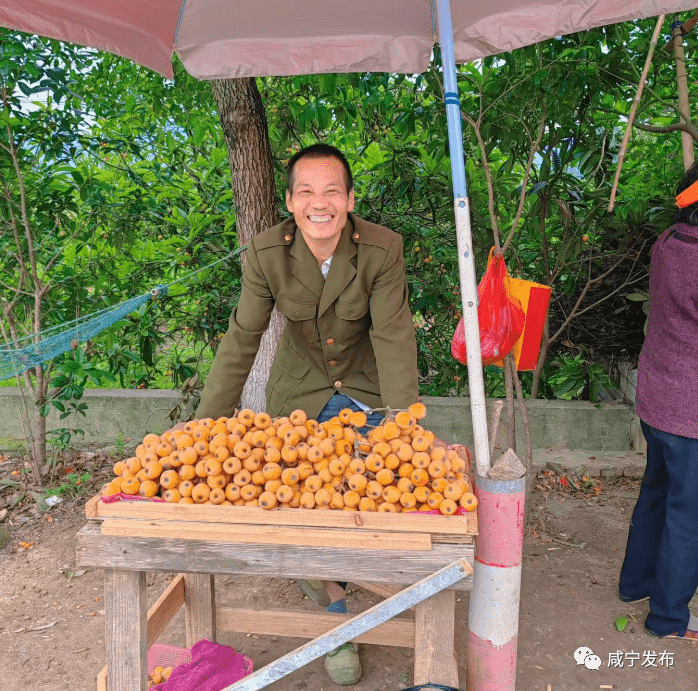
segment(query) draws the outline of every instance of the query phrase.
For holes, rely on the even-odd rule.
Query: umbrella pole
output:
[[[459,270],[465,332],[476,467],[474,489],[479,501],[480,530],[474,567],[473,590],[469,599],[469,628],[466,691],[514,691],[515,687],[525,496],[525,477],[510,481],[496,481],[487,477],[490,460],[478,315],[478,296],[466,184],[460,106],[457,83],[450,4],[449,0],[432,0],[432,11],[437,8],[439,40],[442,55],[445,101],[452,172]]]
[[[466,184],[460,107],[456,75],[450,5],[449,0],[437,0],[439,41],[441,47],[450,157],[451,162],[460,283],[467,354],[467,366],[474,440],[474,451],[477,475],[486,476],[490,466],[490,460],[483,372],[478,317],[478,299],[474,255],[472,249],[469,203]]]

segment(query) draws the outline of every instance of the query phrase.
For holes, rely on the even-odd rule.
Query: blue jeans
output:
[[[324,407],[318,416],[317,421],[324,422],[338,415],[341,410],[348,408],[356,412],[361,411],[361,408],[357,405],[348,397],[339,393],[335,393]],[[384,417],[378,413],[367,413],[367,424],[373,426],[378,426]],[[369,430],[368,426],[358,429],[365,436]],[[348,582],[337,582],[345,590]]]
[[[324,422],[338,415],[341,410],[348,408],[356,412],[361,411],[360,407],[353,402],[350,398],[342,394],[336,392],[324,407],[318,416],[317,421]],[[367,413],[367,424],[371,426],[378,426],[384,418],[380,413]],[[358,429],[365,436],[369,430],[368,426]]]
[[[647,464],[638,499],[631,520],[625,557],[620,576],[619,590],[621,597],[632,600],[650,596],[650,612],[645,621],[645,628],[651,633],[661,636],[677,632],[680,636],[685,633],[689,618],[688,604],[698,587],[698,440],[661,431],[640,422],[648,446]]]

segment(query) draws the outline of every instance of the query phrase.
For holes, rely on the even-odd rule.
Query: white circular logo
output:
[[[585,663],[585,658],[589,655],[593,655],[593,651],[590,648],[581,646],[574,653],[574,657],[576,661],[577,665],[581,665]]]
[[[586,656],[584,660],[584,664],[588,669],[593,670],[598,670],[601,665],[601,660],[599,656],[592,654]]]

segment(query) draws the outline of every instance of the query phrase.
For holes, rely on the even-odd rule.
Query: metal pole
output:
[[[476,476],[474,491],[478,499],[478,517],[480,529],[477,542],[477,554],[474,568],[473,587],[469,601],[469,618],[467,678],[466,691],[515,691],[516,685],[517,651],[524,522],[526,477],[515,480],[495,480]]]
[[[238,682],[226,687],[220,691],[258,691],[332,650],[344,643],[352,640],[417,604],[453,585],[472,573],[472,568],[465,560],[461,559],[445,567],[360,614],[292,652],[285,655]]]
[[[478,316],[478,296],[474,256],[472,246],[469,205],[466,184],[460,108],[453,45],[453,32],[449,0],[436,0],[439,42],[441,47],[450,157],[452,174],[459,270],[466,344],[468,377],[474,438],[474,449],[477,475],[486,476],[490,466],[486,408]]]

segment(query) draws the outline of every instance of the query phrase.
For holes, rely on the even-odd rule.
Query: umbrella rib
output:
[[[173,39],[173,48],[177,43],[178,35],[183,18],[184,14],[187,4],[187,0],[182,0],[182,2],[179,14],[176,28]]]

